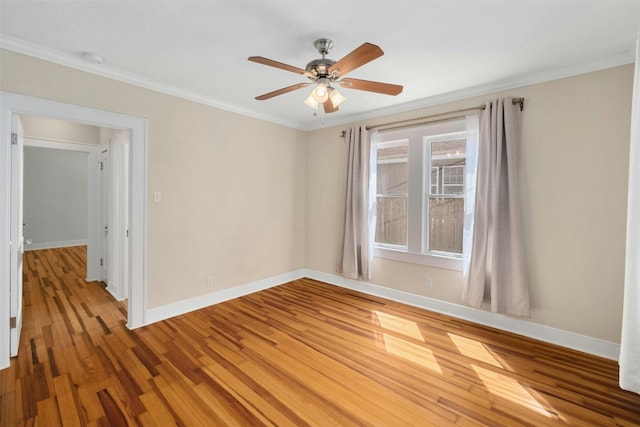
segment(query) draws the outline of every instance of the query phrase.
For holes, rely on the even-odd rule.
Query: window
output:
[[[379,132],[376,139],[377,169],[375,177],[377,210],[375,240],[376,256],[461,270],[465,221],[465,199],[466,183],[471,177],[466,174],[475,171],[475,166],[467,168],[467,148],[469,140],[474,145],[476,140],[475,128],[466,118],[409,128]]]

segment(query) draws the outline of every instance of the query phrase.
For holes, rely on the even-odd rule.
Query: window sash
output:
[[[467,139],[467,131],[462,129],[466,129],[466,119],[455,122],[449,122],[445,124],[429,125],[431,134],[424,135],[425,129],[407,129],[390,131],[384,136],[377,138],[388,138],[387,141],[379,141],[376,145],[376,150],[383,148],[407,146],[407,156],[403,158],[377,160],[378,164],[408,162],[408,190],[406,195],[407,205],[406,217],[407,225],[407,242],[406,246],[375,242],[376,256],[428,265],[440,266],[446,268],[461,269],[462,261],[460,253],[432,250],[428,248],[429,236],[428,211],[427,207],[431,198],[461,199],[465,197],[464,191],[459,194],[438,194],[444,193],[442,171],[435,172],[436,166],[432,170],[431,153],[431,143],[453,140]],[[449,184],[455,188],[460,185],[464,188],[466,170],[463,169],[462,184]],[[398,194],[377,194],[377,197],[406,197]],[[431,177],[434,170],[433,184]]]
[[[437,175],[439,180],[438,187],[438,193],[435,194],[431,192],[432,186],[432,173],[425,173],[422,178],[425,188],[430,190],[424,193],[421,199],[423,214],[423,221],[421,225],[422,243],[421,252],[430,255],[437,255],[458,258],[462,258],[462,236],[464,228],[464,201],[462,208],[462,217],[460,220],[460,232],[456,231],[455,240],[460,240],[460,252],[451,252],[432,249],[430,244],[431,240],[430,231],[432,225],[430,220],[432,217],[429,207],[429,199],[464,199],[464,165],[446,165],[440,167]],[[433,150],[432,145],[435,143],[458,140],[467,139],[467,131],[461,131],[436,134],[423,137],[422,141],[423,150],[422,155],[424,171],[430,171],[434,168],[432,154]],[[459,194],[447,194],[444,173],[445,168],[455,168],[462,167],[463,169],[462,181],[463,191]],[[466,155],[459,155],[460,159],[465,158],[466,161]]]

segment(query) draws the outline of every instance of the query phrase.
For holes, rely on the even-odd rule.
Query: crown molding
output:
[[[119,70],[104,64],[94,64],[68,53],[46,47],[9,36],[0,33],[0,48],[8,50],[86,72],[103,77],[162,93],[216,108],[284,126],[300,130],[306,130],[298,123],[282,119],[276,116],[260,114],[250,110],[243,109],[197,93],[159,81],[146,78],[136,74]]]
[[[266,115],[225,103],[218,100],[159,81],[149,79],[113,68],[107,65],[90,63],[74,55],[8,36],[0,33],[0,47],[12,51],[129,84],[231,112],[236,113],[298,130],[307,131],[358,122],[458,101],[466,99],[519,88],[531,85],[629,64],[635,62],[635,51],[632,45],[614,52],[604,53],[576,61],[561,64],[556,68],[544,70],[537,70],[513,78],[428,97],[388,107],[341,116],[332,117],[315,126],[310,126],[271,115]]]
[[[582,60],[564,64],[552,69],[540,70],[518,76],[513,78],[436,95],[388,107],[372,110],[358,114],[343,116],[330,121],[326,121],[322,126],[306,129],[312,130],[374,119],[394,114],[403,113],[453,102],[504,91],[512,90],[532,85],[602,70],[635,63],[635,53],[634,46],[630,46],[612,53],[594,56]]]

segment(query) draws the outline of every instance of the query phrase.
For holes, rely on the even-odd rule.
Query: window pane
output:
[[[441,141],[431,143],[431,157],[432,177],[436,173],[432,170],[437,169],[442,180],[441,189],[432,182],[430,194],[464,194],[464,181],[466,158],[466,139],[453,140]]]
[[[438,198],[428,198],[429,222],[429,250],[446,252],[462,254],[464,208],[464,198],[450,198],[438,197]]]
[[[407,160],[408,155],[408,145],[405,143],[400,143],[399,145],[395,146],[378,148],[377,151],[378,161],[384,160],[401,159]]]
[[[377,199],[377,212],[376,233],[375,242],[379,243],[406,246],[407,242],[407,201],[406,197],[379,197]]]
[[[401,145],[377,149],[377,194],[407,195],[408,189],[408,146],[405,144]]]
[[[439,189],[439,173],[440,169],[437,167],[432,167],[431,170],[431,194],[438,194],[439,192],[438,187]]]
[[[406,195],[408,192],[408,164],[406,161],[401,163],[378,163],[377,168],[377,194],[394,195]]]
[[[443,187],[442,194],[462,194],[464,191],[464,183],[465,165],[453,165],[451,166],[443,166],[442,169],[443,183]]]

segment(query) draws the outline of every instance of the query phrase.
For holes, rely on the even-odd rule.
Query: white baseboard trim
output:
[[[613,360],[618,360],[621,345],[615,343],[543,325],[520,319],[435,299],[346,278],[338,275],[307,269],[305,276],[320,281],[353,290],[436,312],[531,338]]]
[[[86,246],[88,243],[87,239],[82,239],[80,240],[76,240],[55,242],[35,243],[28,245],[24,244],[25,251],[29,251],[45,249],[61,248],[65,247],[82,246]]]
[[[229,300],[263,290],[305,277],[307,270],[302,269],[263,279],[204,295],[199,296],[151,309],[146,310],[144,321],[145,325],[153,323]]]
[[[119,297],[117,293],[115,288],[111,285],[107,285],[106,289],[109,294],[117,301],[122,301],[128,298],[125,298]]]
[[[339,275],[322,272],[310,269],[301,269],[284,274],[263,279],[205,295],[195,297],[163,306],[147,310],[145,314],[145,325],[153,323],[239,297],[263,290],[305,277],[360,292],[432,311],[549,343],[558,345],[612,360],[618,360],[620,348],[619,344],[543,325],[525,320],[435,299],[343,277]]]

